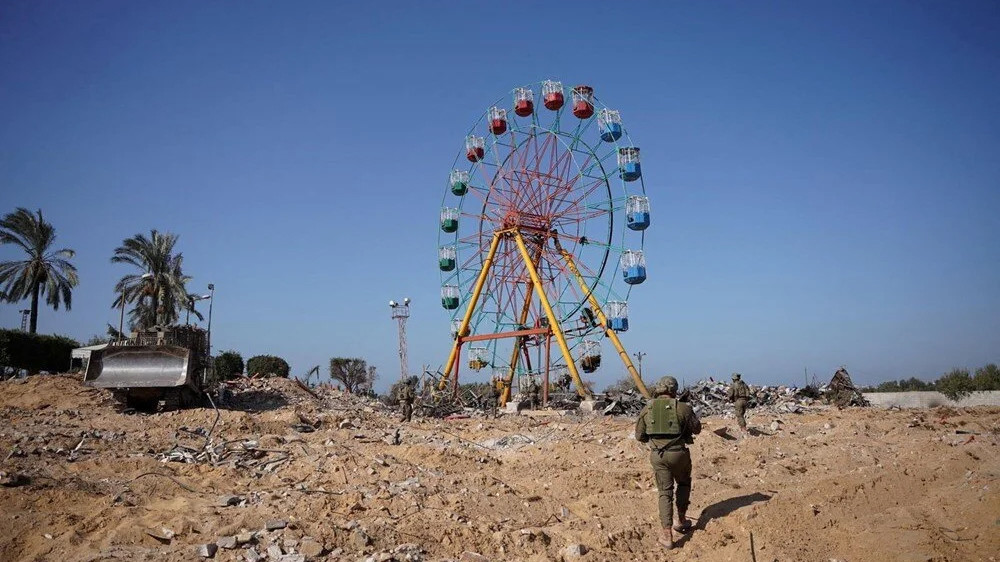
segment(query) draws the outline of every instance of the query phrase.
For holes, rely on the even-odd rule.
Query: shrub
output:
[[[246,363],[246,370],[249,375],[276,376],[287,378],[289,376],[290,368],[287,362],[283,359],[279,357],[268,355],[259,355],[250,358]]]
[[[79,347],[79,342],[63,336],[32,334],[17,330],[0,330],[0,366],[16,371],[22,369],[32,373],[36,373],[44,371],[52,373],[67,371],[70,366],[72,349]]]
[[[976,391],[985,391],[1000,390],[1000,367],[992,363],[976,370],[975,376],[973,379],[973,384]]]
[[[951,372],[939,378],[935,383],[935,389],[943,394],[952,400],[959,400],[972,392],[975,388],[968,369],[953,369]]]
[[[244,361],[240,353],[231,350],[223,352],[214,359],[214,368],[216,375],[224,380],[238,376],[242,374],[245,366]]]

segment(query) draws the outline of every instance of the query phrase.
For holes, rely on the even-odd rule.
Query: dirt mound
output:
[[[656,493],[646,449],[632,439],[632,419],[597,416],[506,416],[496,419],[419,420],[400,427],[394,414],[365,399],[329,391],[311,392],[286,379],[270,379],[259,387],[233,388],[233,394],[268,390],[279,394],[284,402],[248,412],[233,406],[131,416],[114,412],[103,393],[84,389],[74,377],[36,377],[23,383],[1,383],[0,474],[0,560],[192,560],[211,542],[216,560],[233,561],[267,555],[266,560],[620,560],[665,558],[656,545]],[[978,408],[965,410],[893,411],[823,409],[799,415],[751,411],[752,436],[735,439],[728,421],[710,416],[692,449],[695,479],[690,512],[697,526],[668,557],[679,560],[884,560],[983,560],[1000,551],[996,517],[1000,510],[1000,409]]]
[[[66,410],[97,407],[105,404],[112,397],[108,391],[86,387],[81,384],[81,376],[64,374],[62,375],[41,375],[20,379],[0,381],[0,407],[30,410],[39,410],[50,408],[57,410]]]

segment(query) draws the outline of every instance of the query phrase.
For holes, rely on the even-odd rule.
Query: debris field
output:
[[[815,404],[796,412],[765,408],[749,411],[750,436],[737,436],[731,419],[708,415],[692,449],[694,481],[690,514],[696,526],[668,555],[657,546],[656,489],[645,448],[633,439],[634,418],[544,410],[490,419],[478,414],[399,425],[396,412],[378,402],[326,389],[312,391],[284,378],[234,384],[220,407],[134,415],[120,412],[107,392],[86,388],[72,376],[40,376],[0,383],[0,561],[192,560],[255,561],[528,560],[755,560],[932,561],[996,560],[1000,549],[1000,408],[912,410],[838,409]]]

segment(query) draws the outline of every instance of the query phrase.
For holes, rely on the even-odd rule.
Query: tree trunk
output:
[[[37,325],[38,305],[41,282],[36,282],[33,287],[31,304],[30,315],[30,321],[29,334],[35,334],[37,330]]]

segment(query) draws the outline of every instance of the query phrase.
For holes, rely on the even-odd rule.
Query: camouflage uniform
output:
[[[490,399],[491,413],[493,418],[498,418],[498,409],[502,394],[501,389],[502,381],[498,379],[491,382],[491,401]]]
[[[413,387],[408,381],[400,387],[398,397],[402,410],[402,422],[408,422],[412,420],[413,404],[415,398],[415,393]]]
[[[734,373],[732,377],[733,382],[730,386],[728,394],[728,399],[734,403],[736,417],[738,425],[741,429],[746,430],[746,426],[745,414],[750,393],[749,387],[742,381],[740,373]]]
[[[650,443],[651,450],[650,459],[659,493],[658,508],[663,534],[660,541],[665,548],[672,548],[671,526],[673,521],[674,487],[676,482],[677,525],[673,528],[682,532],[690,528],[686,516],[690,496],[692,467],[690,453],[686,445],[693,443],[693,436],[701,432],[701,424],[690,405],[676,400],[677,382],[673,377],[664,377],[654,389],[654,397],[640,412],[635,428],[635,438],[642,443]]]

